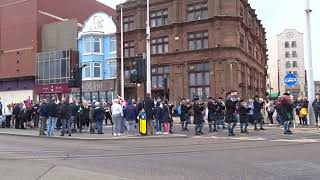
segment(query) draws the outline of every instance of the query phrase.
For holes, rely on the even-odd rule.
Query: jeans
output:
[[[320,113],[316,111],[314,112],[315,114],[315,119],[317,125],[318,123],[318,121],[320,117]]]
[[[72,120],[68,119],[61,119],[62,124],[62,128],[61,135],[63,136],[65,133],[66,127],[67,125],[69,135],[71,135],[71,122],[70,121]]]
[[[50,136],[54,136],[54,130],[56,127],[57,119],[59,118],[55,117],[49,117],[48,122],[47,129],[48,131],[47,135]]]
[[[232,134],[234,134],[234,128],[236,127],[237,123],[238,122],[233,122],[235,123],[228,123],[228,127],[229,135]]]
[[[122,121],[123,117],[122,118],[121,114],[113,114],[112,117],[114,125],[114,133],[116,134],[120,134],[121,132]]]
[[[37,128],[39,127],[39,114],[35,114],[34,113],[33,118],[34,127]]]
[[[126,125],[128,134],[130,135],[134,135],[135,133],[135,127],[136,123],[134,119],[133,121],[126,121]]]
[[[302,120],[302,124],[304,125],[308,125],[308,122],[307,117],[303,117]]]
[[[217,121],[218,129],[221,124],[224,129],[225,127],[224,117],[223,116],[219,117],[218,117]]]
[[[161,132],[162,131],[161,128],[161,120],[159,119],[155,119],[157,132]]]
[[[147,121],[147,130],[148,134],[153,135],[153,131],[154,130],[153,126],[154,128],[153,121],[152,119],[148,120]]]
[[[39,131],[40,134],[38,135],[44,135],[44,131],[46,127],[47,121],[48,118],[44,116],[40,116],[41,125]]]
[[[102,128],[103,130],[103,120],[99,120],[97,121],[96,122],[97,130],[98,134],[102,134],[103,133]]]
[[[285,121],[284,124],[284,132],[289,132],[290,130],[291,125],[291,121]]]
[[[202,129],[204,124],[202,123],[200,124],[196,124],[195,129],[196,133],[202,133]]]
[[[240,123],[241,132],[247,132],[247,128],[249,124],[247,123]],[[244,126],[244,130],[243,128]]]
[[[281,115],[277,114],[276,117],[277,122],[281,125],[283,125],[283,123]]]

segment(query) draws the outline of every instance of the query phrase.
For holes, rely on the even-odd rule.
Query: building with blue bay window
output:
[[[97,12],[90,16],[84,25],[83,29],[79,32],[78,37],[78,42],[79,58],[81,65],[85,65],[82,71],[83,85],[83,97],[85,100],[93,102],[93,101],[110,100],[114,98],[116,93],[115,89],[116,89],[117,64],[116,31],[116,26],[112,17],[102,12]]]

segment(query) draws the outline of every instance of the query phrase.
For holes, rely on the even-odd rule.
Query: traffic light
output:
[[[75,67],[73,67],[70,73],[70,78],[68,82],[68,86],[71,87],[75,87],[73,88],[80,87],[82,85],[81,70],[78,66],[77,64]]]
[[[163,86],[165,91],[167,91],[168,87],[168,78],[166,77],[164,77],[162,83]]]

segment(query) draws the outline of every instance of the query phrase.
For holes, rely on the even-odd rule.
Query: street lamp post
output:
[[[279,93],[281,93],[280,90],[280,70],[279,66],[280,64],[280,60],[277,60],[278,64],[277,62],[277,72],[278,78],[277,76],[278,82],[277,81],[278,91],[278,96],[282,95]]]
[[[150,45],[150,26],[149,22],[150,16],[149,12],[150,10],[149,8],[150,4],[149,0],[147,0],[147,12],[146,29],[146,61],[147,73],[146,88],[147,94],[151,94],[151,68]]]
[[[312,106],[312,104],[315,98],[314,85],[313,73],[312,62],[312,52],[311,33],[311,25],[310,18],[312,10],[310,8],[310,0],[306,0],[306,11],[305,9],[306,15],[306,28],[307,46],[307,57],[308,61],[307,66],[308,64],[307,71],[307,81],[308,91],[309,109],[309,119],[308,117],[309,123],[312,122],[314,122],[314,114]]]
[[[124,40],[123,35],[123,7],[124,6],[120,5],[121,17],[121,21],[120,19],[121,23],[120,22],[121,26],[120,24],[121,28],[121,97],[124,98],[125,98],[124,91],[124,83],[125,85],[124,80],[124,63],[123,48],[123,38]]]

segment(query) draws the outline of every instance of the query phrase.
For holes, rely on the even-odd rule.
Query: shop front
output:
[[[50,85],[36,85],[34,90],[37,95],[37,100],[40,100],[45,99],[48,101],[53,97],[55,97],[59,99],[61,101],[62,98],[68,98],[71,91],[71,90],[68,86],[68,84],[54,84]]]
[[[105,102],[110,102],[115,98],[117,97],[117,93],[115,90],[116,84],[116,79],[111,79],[107,80],[87,81],[83,81],[82,86],[83,94],[82,92],[82,97],[84,101],[95,102],[101,101]],[[72,92],[72,97],[74,97],[79,100],[79,89],[73,87]]]

